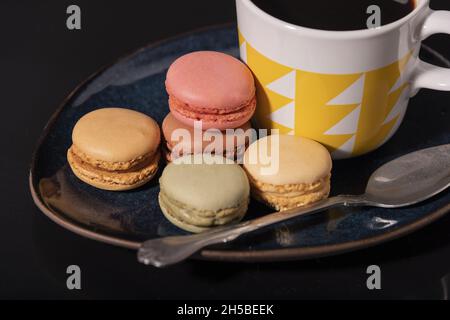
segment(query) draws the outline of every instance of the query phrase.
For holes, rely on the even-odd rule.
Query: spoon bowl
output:
[[[371,205],[381,207],[392,208],[408,206],[421,202],[437,194],[450,186],[450,146],[449,144],[425,149],[405,155],[385,164],[376,170],[371,176],[367,185],[364,197]]]

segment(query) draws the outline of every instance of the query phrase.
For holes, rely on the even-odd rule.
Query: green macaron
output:
[[[190,232],[199,233],[210,229],[214,227],[239,222],[244,216],[248,208],[250,189],[248,179],[243,169],[231,160],[218,156],[202,154],[181,157],[167,166],[163,172],[160,181],[159,203],[163,213],[168,220],[178,227]]]

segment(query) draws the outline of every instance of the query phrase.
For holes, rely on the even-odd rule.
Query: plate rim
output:
[[[407,235],[428,225],[450,212],[450,203],[405,226],[371,237],[346,242],[308,247],[286,248],[259,250],[224,250],[204,249],[195,256],[196,259],[237,262],[267,262],[289,260],[302,260],[336,255],[371,247]],[[40,211],[58,225],[80,236],[112,245],[135,250],[139,249],[141,242],[133,241],[91,230],[78,223],[71,221],[47,206],[35,188],[34,181],[34,175],[37,155],[44,141],[61,112],[67,104],[80,89],[109,68],[120,62],[130,58],[144,50],[164,44],[190,35],[197,34],[217,29],[222,29],[233,26],[235,22],[208,26],[179,34],[174,36],[158,40],[130,52],[101,67],[76,86],[63,100],[50,117],[40,135],[32,154],[29,175],[29,186],[33,201]]]

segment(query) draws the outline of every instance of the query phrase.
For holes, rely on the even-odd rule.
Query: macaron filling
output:
[[[95,159],[89,156],[85,153],[80,150],[76,145],[72,145],[71,148],[72,152],[84,162],[87,163],[93,167],[104,170],[109,171],[127,170],[145,162],[156,155],[154,154],[148,154],[137,157],[128,161],[111,162]]]
[[[293,208],[307,205],[319,201],[328,197],[330,190],[330,181],[331,175],[329,175],[313,183],[308,184],[308,183],[284,185],[275,185],[261,182],[256,180],[249,176],[249,180],[251,185],[251,193],[254,198],[267,204],[273,208],[280,211],[287,210]]]
[[[241,219],[246,214],[248,203],[248,199],[244,199],[239,206],[231,208],[227,208],[215,211],[209,210],[197,210],[168,197],[164,191],[160,192],[159,199],[161,206],[165,210],[165,214],[169,215],[174,219],[184,224],[190,225],[191,227],[204,228],[209,228],[228,224]]]
[[[83,153],[78,153],[79,149],[75,146],[72,146],[68,151],[68,160],[71,167],[75,174],[83,180],[93,181],[93,180],[101,183],[122,186],[130,186],[149,179],[156,173],[160,156],[159,152],[155,152],[154,154],[142,156],[140,161],[135,160],[128,163],[121,162],[115,163],[109,163],[104,161],[92,160]]]
[[[212,107],[205,108],[191,105],[183,102],[172,95],[169,95],[169,105],[171,113],[180,121],[186,123],[186,117],[189,121],[188,125],[191,124],[195,121],[201,121],[205,124],[205,129],[212,128],[216,128],[221,129],[230,127],[235,128],[249,121],[253,115],[256,109],[256,97],[255,95],[243,105],[233,108],[216,108]]]

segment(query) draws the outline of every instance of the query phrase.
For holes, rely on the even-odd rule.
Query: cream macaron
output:
[[[301,137],[286,135],[265,136],[250,145],[244,156],[244,168],[250,180],[252,196],[256,199],[263,202],[277,210],[285,210],[314,203],[328,197],[330,190],[330,181],[332,165],[332,161],[328,150],[316,141]],[[260,150],[267,150],[267,159],[263,159],[259,156]]]
[[[165,168],[160,179],[160,186],[159,203],[162,211],[166,218],[175,225],[187,231],[197,233],[205,231],[217,226],[220,226],[240,221],[246,213],[249,202],[250,190],[249,182],[243,169],[233,161],[217,155],[198,154],[181,157],[175,160]]]
[[[134,189],[148,182],[156,174],[160,157],[159,147],[160,141],[160,130],[158,125],[151,117],[139,112],[121,108],[103,108],[91,112],[83,116],[76,124],[72,133],[73,144],[68,151],[67,155],[69,164],[74,174],[81,180],[95,187],[106,190],[119,191]]]

